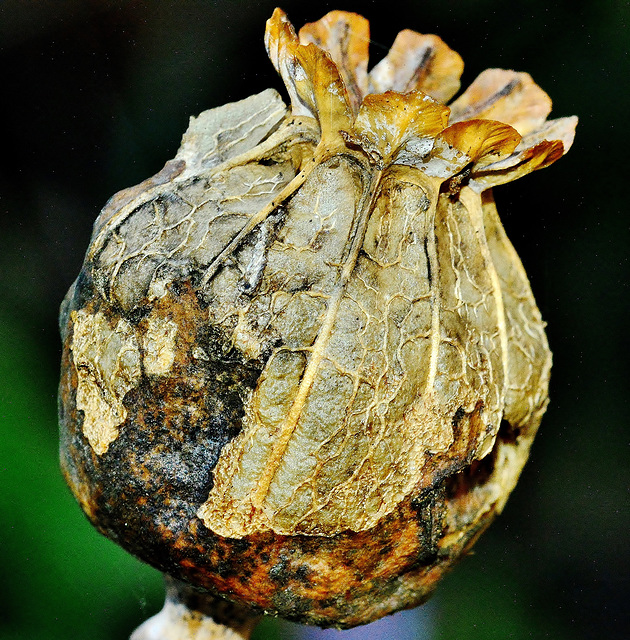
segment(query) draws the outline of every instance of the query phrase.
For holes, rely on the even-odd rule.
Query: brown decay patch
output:
[[[81,432],[82,412],[76,410],[76,372],[70,361],[71,330],[67,333],[60,393],[60,422],[62,426],[62,465],[68,482],[89,519],[103,533],[146,562],[171,575],[261,611],[304,623],[345,628],[367,623],[396,610],[420,604],[430,596],[440,578],[468,548],[496,515],[471,489],[493,478],[495,454],[471,465],[464,444],[451,452],[453,467],[431,486],[422,487],[370,530],[327,537],[278,535],[271,532],[258,533],[239,540],[220,537],[207,529],[194,513],[207,496],[212,482],[211,472],[224,445],[236,435],[233,425],[240,423],[243,397],[255,386],[263,364],[249,365],[222,351],[227,338],[209,329],[205,313],[188,282],[171,287],[165,298],[157,301],[150,315],[177,322],[176,354],[170,376],[146,376],[125,398],[128,415],[118,438],[102,456],[96,456]],[[471,415],[455,414],[453,423],[456,430],[462,420],[470,420],[476,430],[482,428],[479,405]],[[519,446],[519,438],[507,429],[498,438],[496,447]],[[208,354],[208,361],[191,358],[192,349],[200,347]],[[95,314],[103,305],[96,296],[84,309]],[[149,321],[146,312],[133,319],[140,332]]]
[[[115,530],[114,520],[142,529],[145,517],[165,531],[177,531],[193,516],[196,506],[206,498],[212,484],[211,472],[224,445],[235,436],[242,418],[244,401],[259,377],[263,365],[256,361],[248,363],[220,349],[226,340],[209,326],[206,311],[202,308],[189,284],[176,285],[148,311],[130,315],[126,318],[140,337],[153,321],[172,322],[177,325],[172,366],[168,376],[150,374],[144,369],[136,387],[125,395],[126,420],[120,425],[118,437],[100,457],[95,454],[81,431],[85,415],[76,406],[77,373],[72,361],[72,326],[67,333],[64,347],[60,393],[61,459],[66,479],[91,520],[104,531]],[[96,295],[82,309],[89,314],[114,312]],[[194,348],[203,348],[205,359],[195,359],[192,355]],[[70,305],[87,298],[78,291]],[[78,287],[89,287],[89,280],[79,278]],[[96,503],[107,506],[96,516]]]
[[[189,634],[185,637],[196,637],[195,633],[211,638],[223,637],[224,627],[228,627],[233,632],[230,638],[249,638],[254,627],[260,619],[250,608],[239,606],[224,599],[198,590],[186,583],[167,576],[166,581],[166,602],[177,607],[183,605],[187,612],[184,618],[184,623],[187,628],[181,632]]]
[[[445,481],[428,494],[421,503],[408,500],[371,530],[358,533],[346,533],[327,538],[308,536],[281,536],[268,532],[239,540],[222,538],[213,534],[198,521],[191,522],[189,529],[174,540],[178,565],[172,574],[239,602],[249,603],[266,612],[304,623],[345,628],[367,623],[401,608],[416,606],[428,598],[443,574],[487,526],[495,515],[492,510],[469,519],[466,533],[445,545],[441,543],[452,531],[448,518],[447,489],[449,482]],[[462,494],[455,503],[458,511],[467,511],[466,497]],[[474,483],[474,472],[464,481]]]

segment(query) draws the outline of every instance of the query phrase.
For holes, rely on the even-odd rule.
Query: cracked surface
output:
[[[61,323],[64,347],[60,402],[62,467],[85,512],[101,531],[163,571],[246,604],[304,622],[348,627],[426,600],[438,580],[502,508],[518,478],[546,405],[551,359],[542,322],[522,266],[503,229],[488,188],[552,163],[571,145],[575,118],[546,121],[551,102],[526,74],[493,69],[483,73],[449,108],[444,104],[458,89],[462,60],[437,37],[402,31],[388,56],[368,74],[365,19],[338,11],[297,33],[278,9],[268,24],[266,43],[270,57],[288,86],[290,108],[271,90],[202,114],[192,121],[176,157],[156,176],[113,197],[98,217],[83,269],[62,305]]]
[[[127,393],[137,385],[140,377],[140,355],[137,340],[131,326],[122,318],[117,320],[113,326],[103,313],[89,314],[81,310],[72,312],[74,334],[71,348],[78,378],[76,397],[77,408],[84,412],[83,432],[93,449],[99,454],[105,453],[110,443],[117,438],[119,426],[127,419],[127,410],[122,401]]]
[[[221,317],[224,322],[230,313],[247,318],[254,306],[256,320],[265,315],[270,321],[261,329],[245,319],[256,342],[264,341],[266,335],[279,337],[281,346],[272,349],[247,414],[242,433],[227,447],[215,472],[215,487],[199,515],[219,534],[235,537],[268,527],[279,533],[334,533],[349,529],[357,531],[371,527],[405,497],[424,478],[430,455],[447,451],[453,441],[452,418],[459,410],[462,429],[473,414],[485,424],[479,440],[470,442],[471,456],[481,447],[491,448],[503,414],[504,353],[496,299],[488,256],[483,256],[483,229],[476,230],[469,214],[443,200],[437,212],[429,191],[396,175],[382,179],[349,280],[338,289],[360,211],[351,167],[336,159],[334,172],[326,164],[313,174],[287,208],[288,222],[268,254],[266,271],[257,292],[239,309],[238,275],[225,268],[225,280],[217,276],[214,286],[221,291]],[[332,214],[317,204],[325,199],[338,214],[336,228],[321,238],[321,229]],[[309,285],[309,291],[291,291],[289,273],[298,273]],[[282,311],[275,316],[270,312],[272,300],[282,299]],[[287,434],[279,456],[276,452],[283,433]],[[319,241],[318,252],[309,248]],[[234,282],[231,297],[228,279]],[[266,481],[264,496],[259,486]],[[481,403],[481,415],[474,414]]]

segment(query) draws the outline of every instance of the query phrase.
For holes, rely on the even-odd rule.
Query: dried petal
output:
[[[298,39],[294,28],[283,11],[277,7],[266,24],[265,43],[267,53],[272,63],[282,78],[290,97],[293,115],[299,116],[303,115],[313,117],[317,117],[312,108],[312,104],[303,105],[293,79],[296,73],[296,65],[295,54],[298,44]]]
[[[356,113],[363,98],[368,92],[368,85],[367,72],[370,36],[369,29],[369,22],[363,17],[357,14],[343,11],[331,11],[318,21],[304,25],[299,32],[299,39],[301,44],[314,44],[327,52],[337,67],[348,92],[349,98],[354,112]]]
[[[534,146],[515,153],[506,159],[487,165],[474,174],[470,182],[471,188],[480,193],[491,187],[510,182],[531,172],[548,166],[560,158],[564,152],[562,141],[544,141]]]
[[[508,155],[516,148],[522,138],[515,129],[510,126],[500,122],[489,120],[471,120],[453,124],[442,131],[435,142],[446,143],[464,153],[477,164],[482,164],[490,157],[496,158]]]
[[[500,69],[489,69],[482,72],[460,97],[451,104],[451,123],[477,118],[497,120],[512,125],[522,136],[542,125],[551,110],[552,103],[548,95],[536,85],[529,74]]]
[[[478,166],[482,166],[495,159],[509,155],[519,143],[521,136],[510,126],[499,122],[488,120],[471,120],[453,124],[442,131],[436,138],[430,154],[418,165],[428,176],[446,179],[456,174],[469,164],[473,169]]]
[[[475,191],[480,192],[494,186],[512,181],[535,170],[548,166],[564,155],[572,145],[578,120],[574,117],[568,117],[545,122],[543,126],[523,137],[521,141],[510,156],[488,164],[475,166],[472,175],[471,186]]]
[[[338,70],[328,54],[322,49],[312,44],[300,45],[294,29],[280,9],[276,9],[272,17],[267,23],[265,38],[266,46],[272,61],[283,78],[291,99],[293,115],[304,115],[316,118],[320,125],[323,146],[331,150],[339,145],[339,131],[351,128],[351,113],[346,88]]]
[[[539,141],[546,140],[550,141],[557,140],[562,142],[565,155],[571,147],[573,143],[575,135],[575,130],[578,123],[578,117],[572,116],[547,121],[539,128],[524,136],[520,146],[527,147],[531,146]]]
[[[385,58],[376,65],[369,73],[370,93],[383,93],[391,90],[403,93],[413,90],[420,90],[437,100],[446,103],[459,90],[460,84],[459,80],[463,71],[463,62],[460,56],[446,45],[437,35],[423,35],[410,30],[403,30],[397,36],[392,47]]]
[[[404,94],[389,91],[380,95],[370,94],[364,100],[354,125],[354,129],[359,139],[366,139],[369,147],[378,151],[382,159],[389,163],[402,146],[413,139],[433,138],[441,132],[448,121],[449,109],[421,92],[415,91]]]

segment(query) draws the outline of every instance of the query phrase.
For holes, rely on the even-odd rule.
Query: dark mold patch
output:
[[[294,592],[292,588],[286,588],[278,591],[272,598],[272,602],[275,607],[283,612],[283,617],[289,620],[299,621],[304,619],[306,614],[313,610],[315,603],[309,598]]]
[[[225,337],[208,326],[207,317],[188,283],[176,283],[164,298],[138,309],[135,320],[139,345],[148,315],[173,321],[178,325],[174,365],[167,375],[142,375],[139,382],[123,399],[128,418],[119,426],[119,434],[104,454],[97,456],[82,434],[83,414],[76,409],[76,376],[71,355],[71,329],[66,337],[64,375],[60,392],[60,423],[62,427],[62,457],[68,481],[82,503],[87,514],[104,533],[138,555],[161,567],[174,565],[168,547],[155,540],[175,538],[188,530],[198,507],[205,501],[212,486],[212,471],[225,444],[238,434],[242,426],[245,400],[257,383],[263,363],[247,361],[234,349],[225,357]],[[115,312],[97,295],[84,309],[89,313],[102,312],[115,320]],[[66,316],[79,300],[85,300],[80,290],[89,284],[89,278],[77,282]],[[205,351],[208,359],[194,360],[192,353],[198,346]]]
[[[128,416],[106,453],[97,457],[82,433],[82,412],[76,410],[76,372],[71,355],[72,325],[67,326],[60,397],[62,465],[68,482],[88,517],[100,531],[140,558],[170,575],[241,603],[303,623],[347,628],[370,621],[404,607],[416,606],[428,598],[445,571],[461,556],[494,516],[492,508],[479,515],[475,495],[495,474],[495,453],[471,464],[469,444],[483,428],[480,403],[471,414],[455,411],[452,422],[457,444],[442,459],[439,454],[430,459],[437,471],[430,486],[418,486],[415,499],[407,499],[369,531],[340,533],[334,536],[280,536],[266,530],[241,540],[222,538],[205,527],[195,514],[212,487],[212,471],[224,446],[239,433],[244,415],[244,401],[257,383],[265,362],[259,360],[247,361],[231,346],[225,333],[209,324],[207,313],[189,282],[180,282],[137,319],[136,329],[140,334],[151,317],[173,320],[177,325],[176,358],[168,375],[142,375],[140,382],[123,400]],[[113,323],[116,312],[96,293],[84,309],[89,313],[104,312]],[[496,446],[519,446],[518,434],[503,425]],[[75,290],[66,312],[67,319],[76,301],[90,297]],[[204,358],[193,358],[194,348],[203,349]],[[88,278],[76,286],[91,291]],[[453,526],[462,535],[447,537]]]

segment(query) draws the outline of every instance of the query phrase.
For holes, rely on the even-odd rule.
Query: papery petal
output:
[[[437,141],[444,142],[451,146],[455,147],[466,154],[471,160],[478,163],[493,157],[498,160],[502,156],[510,155],[521,141],[521,135],[510,125],[494,120],[469,120],[450,125],[439,135]]]
[[[312,44],[307,46],[301,46],[298,50],[297,57],[305,72],[306,76],[298,88],[300,94],[308,94],[309,98],[312,96],[314,110],[319,121],[322,139],[331,140],[336,137],[340,142],[339,132],[342,130],[346,131],[352,128],[352,115],[345,86],[335,65],[325,52]]]
[[[549,166],[567,152],[572,145],[578,120],[577,116],[573,116],[548,121],[540,128],[523,137],[521,142],[510,156],[482,167],[475,167],[470,185],[475,191],[480,192],[488,188],[512,181],[535,170]]]
[[[438,36],[420,34],[411,30],[403,30],[397,36],[387,56],[372,69],[369,75],[370,93],[382,93],[389,90],[405,93],[412,90],[420,90],[437,100],[445,103],[459,90],[460,84],[459,80],[463,70],[463,62],[459,54],[449,48]]]
[[[286,15],[281,9],[276,8],[271,18],[267,20],[264,42],[269,58],[281,77],[288,91],[292,107],[292,114],[298,116],[302,115],[316,117],[309,106],[304,104],[298,94],[294,79],[295,73],[295,54],[299,44],[296,32]]]
[[[335,145],[332,141],[335,137],[340,141],[339,131],[352,129],[352,118],[346,90],[336,66],[326,52],[312,44],[300,46],[294,29],[284,13],[280,9],[276,9],[271,19],[267,21],[265,42],[270,59],[281,75],[291,98],[293,116],[309,116],[318,120],[321,130],[322,140],[327,139],[326,144]]]
[[[489,69],[482,72],[460,97],[451,104],[451,123],[477,118],[497,120],[512,125],[522,136],[542,125],[551,110],[551,99],[532,79],[528,73],[499,69]]]
[[[564,153],[562,141],[545,141],[535,146],[525,150],[505,160],[487,166],[470,180],[469,186],[479,194],[489,188],[512,181],[527,174],[550,165],[561,157]]]
[[[402,146],[410,140],[433,137],[443,130],[448,120],[449,109],[429,96],[418,91],[403,94],[389,91],[382,94],[370,94],[365,97],[355,122],[355,132],[360,137],[365,137],[384,160],[390,160]]]
[[[448,127],[437,136],[430,154],[424,160],[420,167],[427,176],[445,179],[454,175],[473,162],[473,167],[486,164],[503,157],[510,156],[522,138],[513,127],[501,122],[490,120],[471,120],[453,124]]]
[[[301,44],[307,44],[311,43],[326,51],[336,65],[345,84],[353,110],[356,114],[363,97],[368,91],[368,78],[367,73],[370,35],[369,28],[369,21],[356,13],[341,11],[331,11],[318,21],[307,24],[299,30],[299,39]]]
[[[550,141],[558,140],[562,142],[565,154],[571,147],[575,136],[575,130],[579,119],[575,116],[570,116],[551,120],[544,122],[542,126],[524,136],[517,150],[531,147],[545,140]]]

